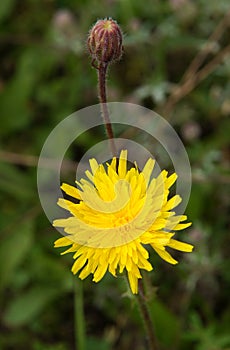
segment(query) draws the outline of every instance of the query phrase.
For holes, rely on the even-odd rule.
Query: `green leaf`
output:
[[[19,170],[14,166],[10,164],[4,163],[0,163],[0,187],[1,191],[8,194],[15,198],[20,199],[25,199],[23,200],[30,198],[34,196],[34,190],[31,183],[31,178],[24,173]]]
[[[26,221],[20,224],[13,233],[9,234],[6,238],[1,241],[0,250],[0,290],[8,285],[12,279],[19,265],[23,261],[32,245],[33,229],[33,221]]]
[[[30,269],[31,274],[36,277],[36,281],[51,288],[59,285],[59,289],[60,293],[72,291],[73,285],[73,278],[78,278],[72,274],[69,267],[64,264],[64,260],[62,256],[55,256],[55,250],[53,250],[53,255],[48,255],[47,252],[38,249],[34,249],[31,255],[31,258],[34,262]]]
[[[4,323],[9,326],[20,326],[28,324],[43,311],[46,306],[52,300],[59,294],[58,288],[50,288],[44,287],[38,286],[40,287],[34,287],[29,290],[23,294],[19,295],[16,299],[12,300],[5,312],[3,318]]]
[[[158,300],[154,299],[151,304],[150,307],[154,325],[155,327],[157,336],[162,343],[166,345],[167,349],[168,347],[169,349],[171,344],[176,344],[180,331],[180,324],[178,319],[170,311],[165,305]],[[163,334],[162,330],[164,330]]]
[[[37,77],[38,51],[30,49],[32,50],[25,50],[19,59],[16,75],[5,85],[3,91],[0,96],[0,107],[1,123],[2,123],[0,131],[1,134],[11,131],[21,129],[28,125],[30,119],[31,113],[31,108],[29,98],[32,94],[33,90]]]

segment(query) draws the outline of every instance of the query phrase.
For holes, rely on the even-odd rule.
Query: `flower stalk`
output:
[[[149,348],[149,350],[159,350],[158,344],[155,333],[154,328],[149,309],[147,303],[144,289],[144,285],[142,280],[138,280],[138,288],[139,292],[136,296],[136,300],[139,307],[139,309],[145,328],[148,340]]]
[[[123,52],[122,39],[122,33],[120,28],[116,22],[110,18],[109,19],[99,20],[97,22],[90,31],[87,42],[89,51],[92,57],[92,66],[98,70],[98,82],[99,98],[101,105],[101,110],[104,123],[108,138],[110,142],[110,146],[111,150],[113,156],[116,156],[116,149],[114,140],[114,136],[110,119],[109,114],[107,103],[106,88],[106,77],[108,66],[111,63],[121,58]]]
[[[101,105],[101,109],[103,120],[108,138],[110,142],[110,146],[112,154],[112,155],[116,156],[116,148],[114,140],[114,136],[110,119],[109,114],[107,102],[106,87],[106,77],[108,65],[108,63],[101,62],[98,68],[98,82],[99,94],[99,98]]]

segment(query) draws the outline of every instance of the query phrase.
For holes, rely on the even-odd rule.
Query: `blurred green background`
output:
[[[133,102],[157,111],[171,123],[181,138],[189,155],[193,176],[193,185],[190,201],[186,212],[193,225],[178,237],[195,245],[195,253],[179,255],[180,264],[174,267],[162,261],[153,253],[151,257],[155,270],[149,274],[155,296],[150,305],[158,338],[163,350],[191,349],[202,350],[230,350],[230,253],[229,217],[230,151],[229,141],[230,129],[230,48],[229,44],[230,30],[229,0],[164,0],[160,1],[118,0],[22,0],[5,0],[0,2],[0,48],[1,52],[0,103],[0,197],[1,201],[0,220],[0,316],[1,320],[0,349],[59,350],[74,349],[73,283],[80,283],[70,272],[72,256],[59,256],[61,250],[53,249],[53,243],[60,235],[51,225],[43,212],[38,198],[36,186],[36,166],[40,151],[46,138],[58,122],[78,109],[97,103],[97,79],[95,69],[91,68],[89,55],[86,50],[87,32],[97,19],[111,16],[121,25],[124,35],[124,55],[121,61],[111,66],[108,82],[108,101]],[[146,342],[140,318],[132,300],[120,296],[127,290],[122,278],[115,279],[107,275],[100,283],[94,284],[89,276],[83,284],[85,303],[84,307],[87,337],[86,349],[116,350],[146,349]],[[68,153],[68,159],[73,162],[79,160],[81,155],[105,134],[99,130],[90,135],[82,135],[79,144]],[[66,183],[72,181],[67,169],[65,176]]]

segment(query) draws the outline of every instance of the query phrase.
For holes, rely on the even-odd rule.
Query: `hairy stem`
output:
[[[105,126],[106,131],[110,144],[111,151],[114,156],[116,155],[116,147],[114,141],[114,136],[110,119],[109,114],[107,103],[106,88],[106,76],[108,65],[107,63],[101,62],[98,68],[98,75],[99,97],[101,105],[101,110],[103,119]]]
[[[149,346],[149,350],[159,350],[159,349],[156,337],[154,330],[153,323],[150,314],[145,296],[144,287],[142,280],[138,280],[138,288],[139,292],[136,297],[136,298],[143,321],[148,339]]]

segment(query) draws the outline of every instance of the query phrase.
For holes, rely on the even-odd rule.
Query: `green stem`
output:
[[[143,321],[148,339],[149,346],[149,350],[159,350],[159,349],[152,321],[145,296],[144,287],[142,280],[138,280],[138,288],[139,292],[136,297],[136,298]]]
[[[78,350],[85,350],[85,327],[84,310],[83,289],[83,282],[79,280],[77,280],[75,276],[73,281],[74,285],[74,319],[75,339],[75,349]]]
[[[109,114],[107,103],[106,86],[106,76],[108,65],[107,63],[102,62],[99,64],[98,71],[98,82],[99,94],[99,98],[101,105],[101,110],[104,123],[107,135],[110,142],[110,147],[111,149],[112,155],[116,156],[116,148],[114,140],[114,136],[110,119]]]

